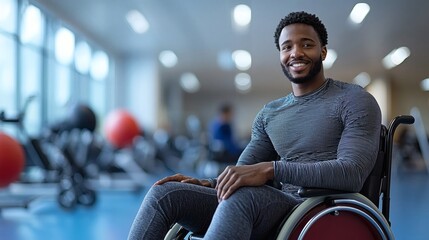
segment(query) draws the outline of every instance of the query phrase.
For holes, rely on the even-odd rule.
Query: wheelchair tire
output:
[[[334,240],[341,239],[366,239],[370,240],[386,239],[390,240],[394,239],[393,234],[388,223],[384,218],[382,214],[372,202],[360,194],[342,194],[340,195],[309,198],[294,210],[283,226],[276,240],[311,239],[330,239]]]
[[[169,231],[165,237],[164,240],[182,240],[187,239],[188,236],[190,232],[184,228],[180,225],[176,223]]]

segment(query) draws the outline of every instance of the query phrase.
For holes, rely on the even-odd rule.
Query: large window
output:
[[[66,28],[62,27],[60,28],[59,28],[55,35],[55,54],[56,60],[60,63],[64,65],[69,65],[72,63],[74,55],[75,43],[75,37],[73,33],[69,30]]]
[[[93,107],[96,113],[101,114],[106,111],[106,92],[107,78],[109,71],[109,60],[107,55],[102,51],[96,51],[92,58],[90,69],[90,74],[91,78],[90,87],[91,94],[89,99],[90,103]]]
[[[43,95],[42,86],[42,57],[41,52],[37,50],[30,47],[24,47],[21,49],[20,74],[20,80],[21,78],[20,87],[20,109],[22,109],[29,98],[35,96],[34,100],[29,104],[27,106],[24,124],[24,126],[30,135],[38,135],[40,132],[42,120],[42,109],[41,107]]]
[[[91,66],[92,52],[90,46],[85,41],[81,41],[77,43],[75,53],[75,66],[77,71],[81,74],[88,74],[89,70]]]
[[[8,117],[13,117],[10,115],[17,115],[16,107],[17,105],[16,97],[17,87],[16,64],[16,42],[12,37],[0,35],[0,88],[0,112],[4,110],[4,114]],[[14,135],[16,134],[15,127],[5,124],[0,125],[0,130],[6,131],[10,134]]]
[[[75,50],[75,35],[68,29],[61,26],[56,26],[52,32],[53,40],[48,42],[52,43],[53,47],[49,49],[53,50],[51,57],[49,58],[47,84],[47,117],[49,122],[55,122],[63,120],[66,116],[68,106],[72,99],[72,87],[73,65]]]
[[[0,87],[0,94],[1,98],[0,105],[0,110],[11,112],[15,111],[16,105],[16,99],[15,95],[17,87],[16,74],[16,43],[11,37],[5,36],[0,35]]]
[[[0,0],[0,30],[12,33],[16,33],[16,22],[17,16],[16,18],[17,8],[17,1],[15,0]]]
[[[21,34],[20,32],[21,41],[25,44],[31,44],[37,46],[42,46],[44,42],[44,30],[45,24],[44,17],[41,12],[38,8],[32,5],[28,5],[25,9],[24,13],[22,17],[21,28]]]
[[[26,104],[28,99],[34,99],[28,104],[25,117],[24,126],[27,132],[32,136],[40,134],[43,127],[65,118],[71,103],[79,102],[89,105],[100,118],[105,115],[111,102],[106,101],[110,72],[110,59],[104,51],[95,47],[87,41],[83,40],[85,36],[76,35],[71,26],[67,26],[65,22],[41,10],[36,6],[25,0],[0,0],[0,111],[4,111],[8,116],[16,117]],[[0,124],[0,131],[7,131],[15,135],[17,127],[4,124]]]
[[[7,117],[15,117],[17,113],[16,109],[17,103],[16,92],[17,92],[16,59],[16,42],[14,38],[14,35],[16,31],[16,19],[17,5],[16,0],[0,0],[0,34],[0,58],[0,112],[4,112]],[[16,135],[16,128],[7,124],[0,124],[0,130],[7,132],[12,135]]]
[[[43,61],[42,48],[44,43],[45,29],[45,20],[43,15],[39,9],[32,5],[27,5],[22,16],[20,38],[23,45],[20,51],[19,72],[20,74],[19,84],[20,88],[20,109],[27,105],[24,126],[30,135],[39,135],[42,124],[42,102],[43,94],[42,85],[43,87],[42,78]],[[37,96],[30,104],[25,105],[31,96]]]
[[[61,121],[65,116],[67,112],[67,108],[69,103],[71,99],[71,87],[72,83],[71,78],[71,70],[67,67],[62,65],[51,59],[49,66],[49,73],[47,79],[47,94],[47,118],[49,123]]]

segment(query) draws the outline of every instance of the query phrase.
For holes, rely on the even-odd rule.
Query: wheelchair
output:
[[[359,193],[353,193],[330,189],[310,188],[303,188],[299,189],[298,194],[306,199],[304,202],[296,206],[284,219],[278,230],[277,240],[295,240],[332,239],[330,240],[343,239],[379,239],[388,240],[395,239],[391,230],[389,217],[390,203],[390,187],[392,158],[393,136],[396,129],[400,124],[414,124],[414,117],[407,115],[401,115],[394,118],[390,123],[389,127],[382,125],[381,130],[379,151],[376,163],[372,171],[366,180],[362,189]],[[203,236],[196,236],[191,232],[176,223],[169,231],[164,239],[167,240],[179,239],[196,240],[203,239]]]

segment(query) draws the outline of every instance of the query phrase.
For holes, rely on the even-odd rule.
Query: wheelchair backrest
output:
[[[387,144],[391,144],[387,139],[387,129],[383,124],[381,129],[379,149],[377,159],[374,167],[370,174],[366,180],[360,193],[365,196],[370,200],[377,206],[379,206],[380,195],[384,192],[383,180],[386,178],[389,172],[386,168],[389,166],[387,162],[391,161],[390,157],[387,153]]]

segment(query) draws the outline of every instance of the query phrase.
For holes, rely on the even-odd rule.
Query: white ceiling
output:
[[[36,0],[36,4],[63,19],[65,24],[87,36],[92,41],[107,49],[109,53],[120,57],[143,56],[143,55],[157,57],[161,50],[174,50],[179,59],[178,65],[170,70],[160,67],[162,79],[166,82],[177,81],[182,72],[194,72],[202,82],[201,92],[212,92],[216,93],[234,91],[233,79],[238,70],[222,70],[217,63],[218,52],[242,49],[248,50],[252,55],[252,68],[247,72],[252,76],[253,92],[287,91],[288,85],[280,69],[278,53],[274,45],[273,34],[280,19],[290,12],[303,10],[317,14],[325,24],[328,31],[328,47],[336,50],[338,58],[333,67],[326,72],[326,76],[345,81],[350,81],[362,71],[368,72],[372,77],[390,79],[404,87],[411,84],[419,84],[420,80],[429,77],[429,0],[371,0],[366,2],[371,6],[371,10],[361,26],[352,26],[347,20],[348,15],[355,4],[360,1],[346,0],[255,0],[251,1],[193,0],[75,0],[71,1],[61,0]],[[252,19],[250,28],[244,32],[234,31],[231,19],[232,7],[243,2],[252,8]],[[412,54],[402,65],[386,71],[381,62],[382,58],[393,49],[402,46],[407,46]],[[143,13],[151,25],[149,31],[141,35],[132,31],[125,19],[125,14],[132,9],[136,9]]]

